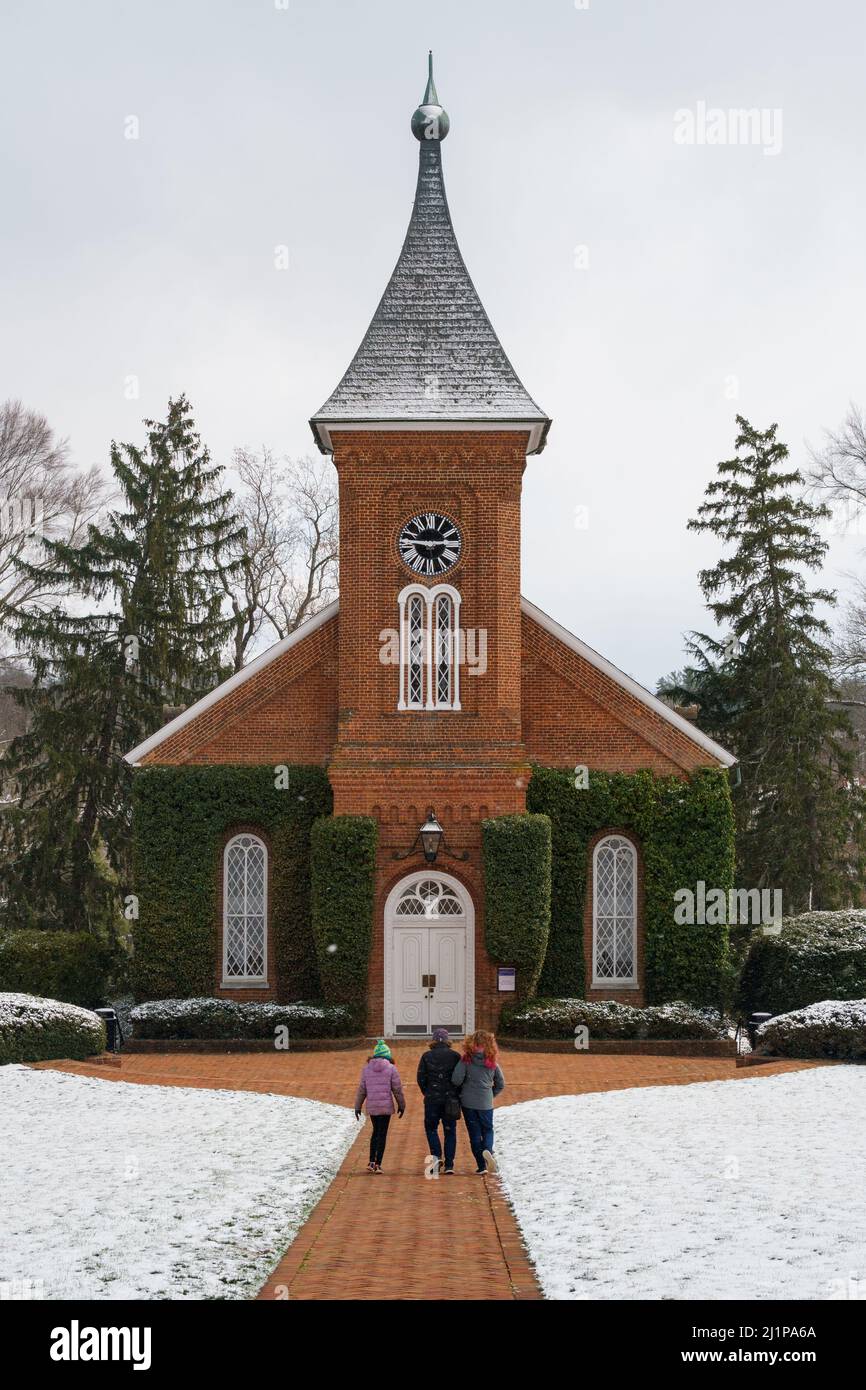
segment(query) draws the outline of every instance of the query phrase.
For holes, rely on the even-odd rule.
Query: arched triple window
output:
[[[622,836],[610,835],[602,839],[595,847],[593,857],[593,898],[592,987],[626,987],[637,985],[637,858],[634,846]]]
[[[400,654],[400,682],[398,710],[460,710],[459,675],[460,593],[452,587],[444,584],[430,588],[413,583],[399,594]]]
[[[223,862],[223,985],[258,985],[267,984],[267,847],[257,836],[245,833],[234,836],[225,846]]]

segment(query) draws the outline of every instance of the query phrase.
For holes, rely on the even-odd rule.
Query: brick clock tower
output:
[[[370,980],[370,1026],[397,1035],[424,1032],[441,1023],[458,1031],[492,1022],[502,1001],[495,969],[484,952],[481,823],[487,817],[523,811],[529,770],[521,723],[520,512],[522,477],[527,455],[542,450],[550,422],[519,381],[483,309],[457,245],[443,183],[442,145],[451,124],[434,88],[431,56],[427,89],[410,125],[420,145],[418,182],[410,224],[396,267],[360,346],[341,382],[310,422],[319,448],[332,454],[339,480],[341,534],[337,737],[329,767],[335,814],[368,814],[379,823],[377,889]],[[419,855],[396,860],[409,849],[430,808],[445,831],[444,848],[431,869]]]
[[[269,785],[274,770],[328,768],[336,816],[370,816],[379,827],[366,1029],[393,1037],[426,1037],[439,1024],[457,1035],[497,1023],[516,964],[490,958],[485,948],[484,821],[525,812],[530,766],[689,778],[700,770],[730,768],[734,757],[520,594],[520,503],[526,457],[543,449],[550,422],[516,377],[479,300],[456,242],[443,184],[442,147],[450,122],[436,95],[431,63],[427,90],[410,123],[421,156],[414,207],[399,259],[369,327],[344,377],[311,422],[317,445],[334,458],[340,494],[340,596],[126,755],[134,767],[188,769],[191,777],[166,783],[192,799],[214,790],[212,822],[184,824],[172,855],[160,838],[162,872],[177,884],[177,960],[213,958],[214,993],[241,1000],[295,1000],[299,974],[277,929],[284,850],[273,835],[273,804],[262,805],[260,820],[238,767],[257,768]],[[553,916],[550,940],[564,969],[582,953],[587,998],[644,1001],[649,954],[644,925],[644,861],[640,838],[630,824],[597,825],[588,843],[582,917]],[[161,915],[149,920],[146,893],[135,949],[153,998],[190,993],[189,971],[174,970]],[[216,865],[217,901],[184,898],[190,864]],[[433,833],[443,832],[436,854],[422,852],[429,812]],[[163,784],[145,776],[144,798]]]

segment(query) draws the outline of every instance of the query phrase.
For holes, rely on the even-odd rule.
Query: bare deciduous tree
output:
[[[836,431],[825,430],[825,443],[820,449],[810,449],[811,466],[806,472],[806,478],[812,490],[827,504],[840,506],[851,517],[866,509],[866,415],[852,402],[841,428]]]
[[[20,574],[16,561],[23,557],[40,568],[40,538],[62,537],[73,543],[85,537],[88,524],[95,519],[106,499],[106,485],[97,467],[79,472],[69,460],[67,441],[57,439],[44,416],[25,408],[20,401],[9,400],[0,407],[0,659],[12,654],[1,647],[10,620],[26,605],[41,604],[66,597],[57,594],[48,581]]]
[[[826,430],[823,447],[810,450],[811,464],[806,476],[812,492],[833,508],[838,529],[845,530],[853,527],[862,532],[862,522],[866,514],[866,414],[852,402],[841,426],[837,431]],[[853,596],[846,606],[841,626],[834,640],[834,657],[837,674],[841,677],[866,673],[866,583],[857,579]]]
[[[239,550],[244,562],[240,578],[225,580],[226,593],[234,618],[232,663],[237,671],[266,636],[283,639],[337,596],[338,496],[331,463],[305,458],[297,461],[277,460],[264,446],[259,452],[237,449],[233,462],[242,485],[235,500],[238,515],[247,532],[246,540]]]

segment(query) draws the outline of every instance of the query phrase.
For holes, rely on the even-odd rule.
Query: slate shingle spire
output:
[[[422,102],[412,116],[411,129],[420,143],[418,181],[410,223],[398,262],[361,344],[338,386],[310,422],[319,447],[327,453],[331,447],[329,428],[334,425],[421,423],[523,424],[531,429],[530,453],[543,448],[550,420],[523,387],[504,351],[478,297],[456,241],[444,187],[441,147],[451,124],[437,96],[430,53],[428,83]]]

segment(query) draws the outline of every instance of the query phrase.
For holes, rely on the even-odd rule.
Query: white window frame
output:
[[[253,832],[243,831],[229,838],[224,848],[222,863],[222,897],[223,901],[222,922],[222,987],[233,988],[259,988],[268,985],[268,937],[269,933],[268,892],[269,860],[268,846],[261,837]],[[227,967],[228,943],[228,860],[231,849],[243,839],[254,841],[263,850],[263,908],[264,930],[262,975],[229,976]]]
[[[400,674],[398,707],[399,711],[460,711],[460,614],[461,596],[458,590],[447,584],[439,584],[429,588],[420,584],[409,584],[398,595],[399,615],[399,670]],[[442,701],[438,698],[437,659],[439,646],[436,626],[437,600],[445,596],[451,603],[450,674],[450,700]],[[409,674],[411,656],[410,619],[410,600],[419,596],[424,604],[423,616],[422,694],[419,702],[410,699]]]
[[[593,852],[592,957],[592,988],[629,989],[638,987],[637,930],[638,870],[636,847],[626,836],[616,831],[602,837],[595,846]],[[631,938],[632,942],[632,973],[630,977],[607,978],[599,976],[597,964],[598,946],[598,863],[600,851],[613,840],[618,841],[627,848],[632,876]],[[614,912],[614,916],[625,915]]]

